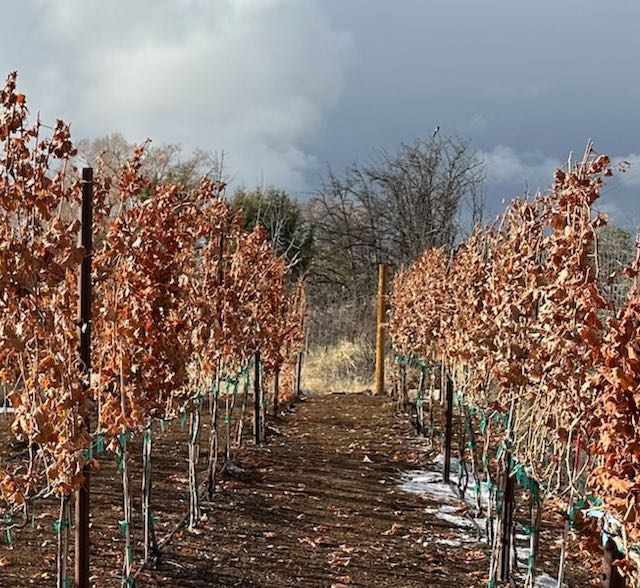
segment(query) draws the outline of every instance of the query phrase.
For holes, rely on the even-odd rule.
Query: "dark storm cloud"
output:
[[[6,4],[5,16],[11,24],[0,39],[0,70],[20,69],[22,86],[49,119],[59,115],[71,120],[77,135],[93,136],[119,130],[133,140],[152,138],[227,152],[234,176],[250,184],[262,179],[304,192],[312,190],[327,163],[338,170],[354,160],[367,161],[377,147],[392,150],[402,141],[429,137],[437,124],[443,133],[468,136],[487,162],[489,209],[497,212],[502,198],[549,185],[553,168],[565,161],[570,150],[580,153],[590,136],[599,151],[634,162],[640,160],[638,117],[640,37],[635,32],[640,19],[640,3],[634,0],[599,3],[573,0],[526,2],[503,0],[433,2],[427,0],[121,0],[34,0]],[[639,216],[640,165],[606,189],[602,205],[622,220]]]
[[[367,160],[373,146],[391,149],[401,141],[428,137],[437,123],[442,132],[469,136],[488,162],[490,206],[497,208],[502,198],[550,184],[553,167],[566,161],[569,151],[582,152],[588,138],[593,138],[597,149],[620,159],[640,159],[639,128],[640,78],[637,74],[640,45],[636,24],[640,23],[640,3],[630,0],[608,3],[576,1],[515,2],[506,0],[433,2],[421,0],[403,0],[391,3],[381,0],[326,1],[332,20],[351,32],[354,39],[355,65],[351,68],[339,105],[331,111],[321,139],[312,145],[318,157],[338,167],[347,159]],[[640,166],[634,166],[625,179],[613,184],[602,200],[614,212],[625,210],[640,212],[637,195]]]

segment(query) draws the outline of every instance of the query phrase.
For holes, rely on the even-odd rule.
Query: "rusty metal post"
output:
[[[298,352],[296,359],[296,367],[295,390],[295,398],[300,400],[301,394],[301,388],[302,366],[302,359],[303,355],[302,352]]]
[[[79,349],[82,386],[85,392],[89,389],[90,383],[91,357],[91,313],[92,281],[91,283],[93,220],[92,208],[93,192],[93,168],[82,168],[82,197],[80,242],[84,255],[81,263],[79,281],[79,318],[78,323]],[[89,508],[90,504],[90,474],[86,465],[83,471],[84,482],[76,492],[75,511],[75,588],[89,588],[90,560]],[[86,427],[90,426],[88,417]]]
[[[380,264],[378,274],[377,316],[376,339],[376,355],[375,378],[375,394],[380,395],[384,394],[384,346],[385,324],[386,296],[386,290],[387,268],[386,264]]]

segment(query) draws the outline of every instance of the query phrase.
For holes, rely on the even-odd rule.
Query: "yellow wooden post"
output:
[[[386,286],[387,268],[386,264],[379,264],[378,281],[377,316],[376,345],[376,358],[375,381],[375,394],[380,395],[384,394],[384,345],[385,323],[386,297]]]

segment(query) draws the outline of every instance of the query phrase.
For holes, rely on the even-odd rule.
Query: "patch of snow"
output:
[[[477,543],[478,541],[477,537],[473,537],[469,535],[466,533],[461,533],[460,536],[461,540],[465,543]]]
[[[543,575],[536,576],[535,581],[534,588],[557,588],[558,579],[552,577],[545,573],[541,574]],[[563,583],[563,588],[567,585]]]
[[[445,512],[439,512],[435,515],[440,519],[450,523],[457,527],[466,528],[474,528],[475,526],[472,520],[468,518],[463,516],[450,514]]]
[[[420,470],[409,470],[402,475],[400,489],[405,492],[414,494],[418,494],[431,499],[437,502],[451,505],[457,503],[458,499],[451,485],[441,482],[442,476],[439,472]]]
[[[458,528],[457,538],[436,538],[435,543],[439,545],[445,545],[453,547],[461,547],[463,543],[474,543],[478,541],[478,535],[469,534],[469,530],[479,531],[481,540],[486,540],[485,518],[472,518],[457,513],[469,506],[474,510],[477,505],[472,491],[476,481],[470,470],[468,486],[464,501],[460,498],[457,486],[453,484],[445,484],[442,480],[443,456],[441,453],[427,469],[408,470],[402,474],[399,487],[404,492],[418,494],[437,503],[437,506],[429,506],[424,509],[425,514],[434,515],[438,518],[451,524]],[[536,576],[534,588],[556,588],[558,580],[544,573]],[[526,566],[530,553],[530,547],[516,547],[516,554],[518,561]],[[489,491],[487,484],[483,481],[480,485],[481,497],[481,504],[485,510],[488,505]],[[451,478],[456,481],[460,467],[460,461],[452,457],[451,468]],[[528,541],[529,537],[523,534],[517,534],[516,539],[520,541]],[[434,540],[429,538],[421,542],[425,546],[431,544]]]
[[[455,539],[439,538],[434,542],[439,545],[443,545],[455,547],[460,547],[461,545],[461,541]]]
[[[424,470],[408,470],[401,475],[399,488],[403,491],[408,493],[417,494],[442,504],[461,504],[461,498],[457,486],[453,484],[447,484],[442,481],[442,474],[439,470],[428,469]],[[473,510],[477,506],[475,498],[473,494],[473,487],[475,483],[475,478],[469,473],[469,483],[465,495],[464,500]],[[482,507],[486,509],[488,506],[489,490],[486,482],[480,483],[481,503]]]
[[[520,562],[524,562],[526,564],[530,555],[530,548],[528,547],[516,547],[516,554],[517,558]]]

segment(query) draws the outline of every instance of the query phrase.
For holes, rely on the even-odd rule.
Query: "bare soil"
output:
[[[250,440],[239,450],[234,463],[239,467],[221,477],[214,501],[203,505],[203,519],[197,530],[180,529],[163,549],[162,558],[140,571],[136,587],[200,588],[211,586],[266,587],[427,587],[454,586],[458,588],[486,586],[489,547],[481,541],[456,548],[436,541],[459,537],[460,529],[424,510],[439,506],[426,497],[401,491],[398,483],[403,472],[426,466],[435,456],[424,439],[414,433],[406,415],[396,416],[392,401],[363,394],[314,396],[296,405],[288,414],[271,419],[267,446],[255,447]],[[55,586],[55,566],[57,501],[48,500],[37,503],[32,523],[13,533],[14,547],[4,542],[0,547],[0,587]],[[123,544],[118,525],[121,515],[121,482],[114,457],[107,452],[100,457],[101,469],[92,479],[92,568],[95,588],[119,586]],[[167,430],[155,434],[153,507],[160,539],[175,528],[188,511],[187,456],[187,432],[176,423]],[[546,524],[542,556],[543,567],[554,573],[559,548],[553,543],[562,534],[552,516]],[[598,586],[596,575],[573,555],[569,562],[568,586]],[[139,512],[140,440],[132,444],[135,498],[133,507]],[[10,443],[9,422],[1,422],[4,458],[14,455],[18,448]],[[202,439],[203,453],[208,431],[205,424]],[[140,515],[133,533],[140,537]]]

